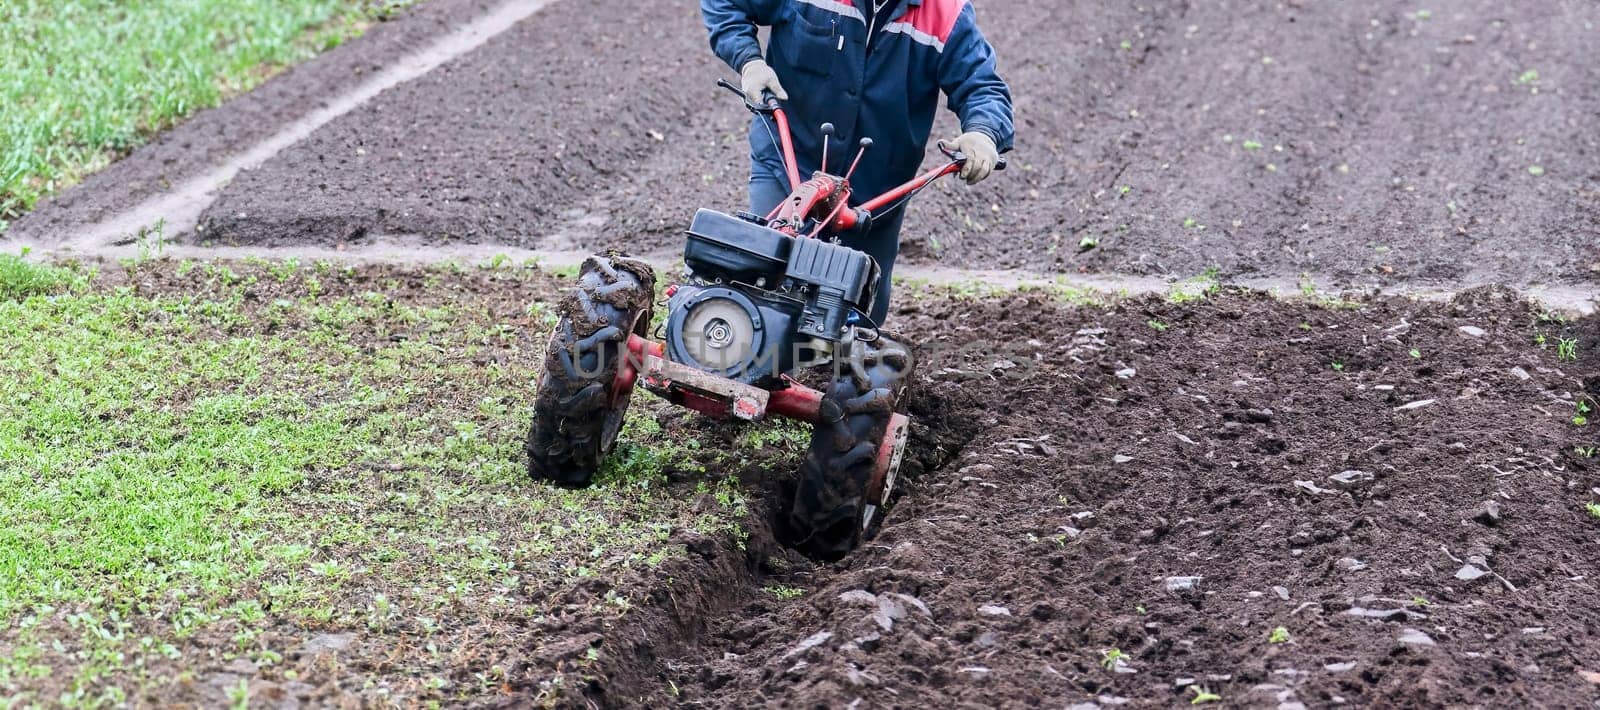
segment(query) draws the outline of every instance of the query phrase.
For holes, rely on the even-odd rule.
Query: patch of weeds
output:
[[[763,590],[780,600],[787,601],[798,598],[804,595],[806,591],[804,588],[790,586],[776,585],[763,587]]]
[[[554,266],[545,265],[541,263],[539,267],[545,273],[562,278],[575,279],[578,275],[582,264],[566,264]]]
[[[19,300],[34,296],[51,295],[70,291],[81,288],[86,284],[87,278],[74,270],[58,266],[26,261],[29,250],[23,249],[20,254],[0,254],[0,301]]]
[[[1220,272],[1220,267],[1211,266],[1199,275],[1175,283],[1168,291],[1166,299],[1169,303],[1182,304],[1204,300],[1217,294],[1221,291]]]
[[[1324,295],[1319,290],[1309,274],[1302,273],[1299,283],[1299,288],[1301,296],[1311,301],[1318,307],[1333,310],[1347,310],[1360,308],[1362,304],[1358,301],[1345,298],[1341,296]]]
[[[585,491],[530,484],[521,451],[543,352],[504,334],[495,293],[453,288],[395,299],[362,295],[247,301],[237,292],[242,283],[294,281],[281,263],[177,265],[157,261],[144,269],[184,268],[211,296],[135,293],[72,272],[72,286],[50,286],[51,298],[0,299],[0,436],[0,626],[0,687],[48,688],[53,703],[115,706],[174,680],[145,670],[222,650],[277,665],[285,649],[265,647],[268,629],[306,626],[398,637],[384,647],[424,648],[438,628],[468,629],[516,614],[518,598],[552,598],[587,579],[614,587],[592,613],[625,614],[636,590],[619,584],[686,552],[670,542],[674,530],[690,529],[742,545],[747,500],[731,476],[671,487],[662,470],[704,459],[695,437],[662,424],[642,396],[635,400],[625,438],[644,443]],[[406,653],[395,673],[414,679],[450,676],[450,654]],[[341,276],[323,272],[307,289],[337,294]],[[763,441],[793,443],[793,432],[762,432]],[[498,280],[472,271],[463,282]]]
[[[1075,307],[1102,307],[1108,305],[1117,299],[1117,295],[1106,293],[1089,288],[1072,285],[1066,281],[1065,277],[1058,276],[1046,290],[1056,302]]]
[[[809,426],[786,419],[774,418],[763,422],[743,427],[737,440],[737,445],[743,449],[761,449],[776,448],[798,453],[804,450],[809,444],[812,432]]]

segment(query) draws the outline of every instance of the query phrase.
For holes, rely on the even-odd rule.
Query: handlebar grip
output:
[[[778,100],[770,90],[763,90],[760,104],[753,103],[750,96],[739,86],[727,79],[718,77],[716,85],[729,91],[741,98],[749,110],[757,112],[768,112],[779,108]]]
[[[947,156],[952,162],[960,164],[965,162],[966,156],[961,152],[949,146],[951,145],[943,140],[939,140],[936,144],[939,150]],[[996,164],[993,169],[997,171],[1006,169],[1008,161],[1006,157],[1002,155],[997,158]]]

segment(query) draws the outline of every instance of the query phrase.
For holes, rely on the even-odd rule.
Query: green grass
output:
[[[281,67],[309,57],[359,32],[365,21],[405,4],[367,0],[185,0],[179,3],[144,0],[8,0],[0,3],[0,228],[31,208],[39,198],[71,185],[185,116],[258,85]]]
[[[34,263],[25,260],[26,252],[22,256],[0,253],[0,301],[22,299],[30,296],[56,293],[82,286],[86,279],[71,270],[51,265]]]
[[[528,268],[455,275],[430,270],[381,279],[323,264],[141,264],[189,286],[166,295],[106,283],[115,276],[1,260],[0,334],[0,538],[0,694],[21,704],[115,705],[240,658],[267,668],[287,658],[284,631],[347,630],[381,637],[373,648],[424,648],[444,629],[484,628],[469,637],[503,645],[505,629],[534,629],[567,590],[598,580],[608,591],[589,600],[588,614],[619,615],[638,603],[648,571],[684,553],[670,538],[679,529],[740,540],[747,503],[732,477],[703,473],[755,452],[684,433],[664,403],[638,396],[618,453],[590,490],[566,490],[528,482],[520,450],[531,410],[554,282]],[[415,653],[354,662],[345,672],[420,702],[462,700],[496,692],[496,678],[484,674],[483,687],[436,682],[452,673],[454,654]],[[781,456],[797,457],[805,441],[774,424],[743,435],[750,447],[779,446]]]

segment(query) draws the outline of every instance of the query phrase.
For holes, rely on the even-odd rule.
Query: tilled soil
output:
[[[1600,696],[1594,549],[1600,524],[1583,506],[1600,497],[1594,424],[1576,424],[1600,395],[1598,323],[1563,324],[1501,290],[1482,289],[1448,302],[1284,303],[1250,292],[1083,308],[1038,291],[977,300],[945,292],[902,294],[894,327],[924,344],[910,410],[917,420],[902,496],[876,539],[840,564],[819,567],[777,547],[765,527],[785,472],[753,465],[741,473],[768,503],[751,514],[749,539],[683,538],[691,558],[628,587],[649,600],[620,621],[583,617],[584,604],[611,589],[575,589],[559,602],[577,611],[545,627],[473,626],[475,659],[514,669],[494,699],[515,705],[549,692],[540,677],[598,704],[965,706],[1188,703],[1203,691],[1239,705],[1587,705]],[[1600,212],[1600,106],[1595,6],[1572,0],[1509,8],[1476,0],[1429,12],[1391,2],[1107,6],[1016,0],[980,8],[1016,91],[1020,138],[1012,169],[975,190],[943,183],[915,204],[903,247],[912,263],[1187,276],[1215,266],[1230,275],[1330,275],[1349,282],[1477,281],[1595,283]],[[273,245],[356,243],[377,236],[591,250],[614,245],[660,254],[682,248],[678,231],[694,206],[742,203],[745,116],[710,80],[726,71],[708,53],[693,3],[636,4],[559,2],[436,73],[387,92],[227,186],[189,241]],[[282,89],[206,113],[12,228],[53,239],[175,179],[164,155],[220,156],[229,141],[250,141],[252,112],[305,106],[317,93]],[[364,38],[335,54],[345,61],[398,56],[400,48]]]
[[[1600,35],[1600,12],[1578,0],[1506,8],[1481,0],[1429,12],[1396,2],[1097,5],[1018,0],[983,5],[980,13],[1015,90],[1019,133],[1014,169],[973,190],[949,183],[923,195],[913,210],[902,248],[911,263],[1188,276],[1216,266],[1226,275],[1294,277],[1307,272],[1349,283],[1438,281],[1595,283],[1600,277],[1600,176],[1592,168],[1600,139],[1600,71],[1587,58]],[[746,158],[743,110],[711,81],[729,72],[709,54],[694,3],[636,5],[602,1],[556,4],[432,75],[391,90],[230,184],[204,217],[199,241],[274,245],[355,242],[372,235],[593,251],[610,245],[667,255],[681,248],[678,233],[694,207],[742,205]],[[957,130],[947,116],[936,130],[941,136]]]
[[[279,245],[313,242],[358,242],[368,235],[415,236],[431,240],[498,241],[517,245],[556,248],[579,246],[562,240],[564,231],[584,230],[605,220],[612,203],[590,205],[589,198],[624,201],[608,189],[668,149],[695,154],[733,128],[734,112],[706,112],[715,94],[716,61],[706,49],[696,4],[562,3],[553,4],[480,48],[419,79],[393,89],[326,126],[255,171],[244,172],[203,215],[201,239],[216,242]],[[661,210],[662,226],[689,213],[668,195],[635,195],[624,209]],[[726,125],[713,133],[701,117],[714,114]]]
[[[140,699],[140,703],[218,705],[245,679],[253,698],[270,703],[420,702],[437,694],[422,685],[437,673],[457,701],[518,706],[539,702],[579,706],[1013,706],[1190,702],[1202,689],[1230,704],[1499,705],[1581,706],[1600,697],[1600,653],[1591,639],[1600,609],[1594,555],[1600,522],[1584,505],[1600,499],[1596,424],[1578,424],[1600,395],[1600,321],[1563,322],[1501,290],[1477,289],[1450,301],[1288,302],[1233,289],[1099,306],[1068,303],[1057,291],[1000,292],[986,296],[906,288],[896,328],[921,344],[908,409],[915,422],[899,496],[877,536],[841,563],[818,566],[777,545],[769,526],[795,465],[787,447],[752,448],[738,430],[642,400],[633,416],[656,418],[662,440],[698,440],[704,459],[658,483],[690,500],[706,499],[706,484],[737,474],[752,500],[743,530],[703,535],[663,510],[676,554],[661,566],[613,580],[528,590],[525,602],[549,610],[534,617],[474,601],[442,612],[443,633],[408,622],[389,628],[275,622],[262,641],[285,651],[281,665],[227,664],[228,631],[200,633],[155,671],[190,671],[197,681]],[[469,270],[365,266],[326,277],[328,298],[379,291],[415,308],[447,300],[479,304],[498,321],[531,326],[528,303],[551,301],[570,281]],[[163,263],[140,268],[126,283],[136,293],[238,298],[210,271]],[[538,368],[538,334],[525,332],[499,346],[460,356],[462,367]],[[247,309],[265,311],[292,287],[269,266],[248,265]],[[489,511],[488,528],[516,529],[529,512]],[[473,403],[479,392],[450,387],[430,397]],[[625,612],[604,611],[611,596],[634,600]],[[395,337],[355,330],[352,345]],[[263,315],[239,327],[278,327]]]
[[[1445,305],[1382,301],[1359,309],[1278,303],[1258,294],[1229,294],[1191,305],[1139,300],[1107,310],[1061,308],[1039,294],[985,302],[931,299],[905,313],[900,325],[946,351],[923,358],[912,408],[919,470],[879,536],[844,563],[820,568],[789,558],[773,561],[760,584],[802,586],[806,595],[789,603],[755,591],[667,669],[683,703],[702,706],[909,707],[1166,704],[1192,701],[1202,689],[1230,704],[1304,706],[1585,705],[1600,697],[1600,656],[1591,640],[1599,595],[1592,549],[1600,527],[1583,505],[1600,493],[1600,467],[1583,453],[1595,430],[1572,423],[1577,403],[1596,397],[1595,358],[1575,365],[1532,343],[1596,337],[1550,321],[1503,291],[1480,289]]]

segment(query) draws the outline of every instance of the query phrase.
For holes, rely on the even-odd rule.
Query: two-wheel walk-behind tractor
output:
[[[647,339],[655,296],[655,274],[647,263],[614,252],[584,261],[575,287],[560,305],[559,322],[550,340],[527,447],[533,477],[568,486],[587,486],[616,441],[635,383],[677,404],[716,418],[752,421],[774,414],[814,424],[814,431],[790,507],[778,524],[785,541],[811,557],[835,561],[853,549],[890,495],[907,439],[908,417],[895,412],[911,368],[910,350],[880,332],[869,316],[877,294],[879,267],[869,255],[839,244],[838,236],[902,207],[921,188],[960,169],[965,157],[941,145],[950,161],[872,200],[850,208],[850,176],[872,142],[864,138],[844,175],[827,173],[826,142],[821,170],[801,182],[785,113],[769,93],[758,105],[725,80],[718,83],[744,98],[746,107],[776,122],[791,194],[766,216],[699,209],[689,225],[682,282],[666,287],[668,316],[657,340]],[[831,384],[822,392],[800,384],[791,374],[824,363],[833,364]]]

